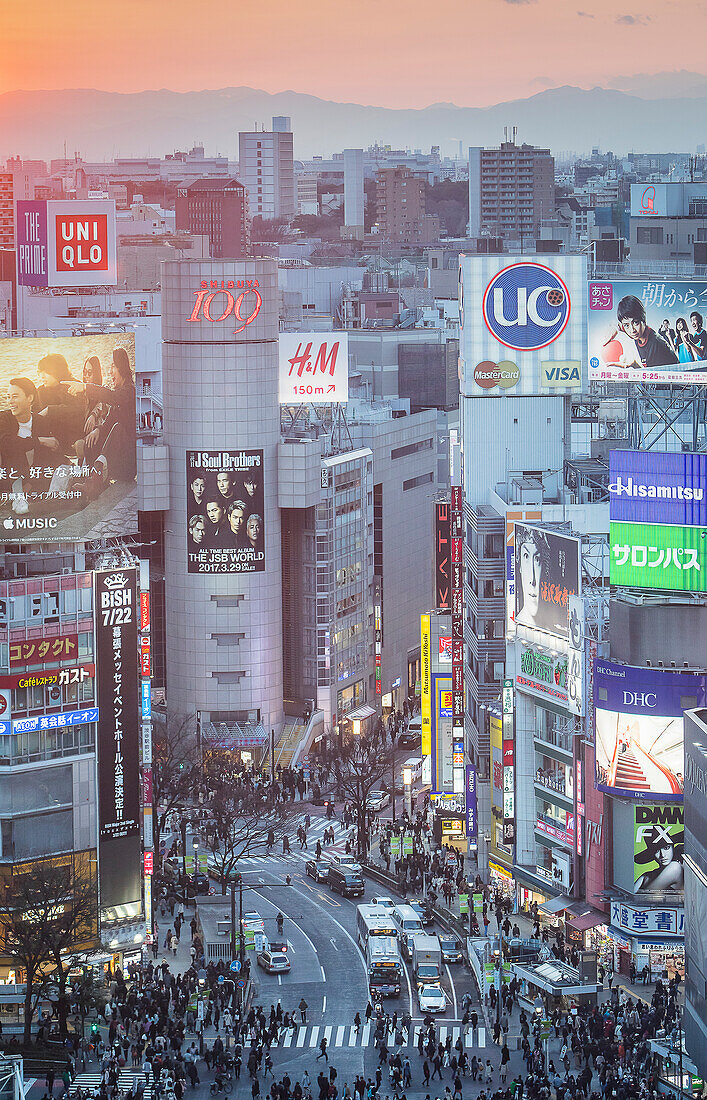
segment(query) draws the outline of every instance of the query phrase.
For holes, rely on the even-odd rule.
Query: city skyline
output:
[[[548,0],[494,0],[479,12],[454,0],[444,0],[432,25],[425,23],[426,6],[407,4],[404,14],[395,6],[380,7],[367,0],[357,7],[357,20],[346,22],[346,50],[341,49],[341,23],[322,0],[314,0],[304,12],[284,4],[279,14],[271,7],[247,14],[207,2],[196,22],[187,0],[155,0],[148,12],[132,0],[120,8],[120,21],[111,26],[111,67],[95,44],[108,28],[81,0],[60,7],[35,0],[29,20],[25,9],[10,9],[5,15],[6,37],[4,74],[0,79],[0,92],[88,88],[127,93],[162,88],[185,91],[247,85],[274,93],[291,90],[321,97],[391,107],[422,107],[445,101],[461,106],[485,106],[563,85],[627,88],[635,77],[658,72],[674,72],[678,89],[681,75],[698,77],[704,65],[699,28],[706,23],[704,9],[693,0],[649,0],[638,8],[598,0],[560,9]],[[673,36],[677,12],[693,32],[680,43],[679,71],[666,64],[665,39]],[[464,49],[449,44],[466,41]]]

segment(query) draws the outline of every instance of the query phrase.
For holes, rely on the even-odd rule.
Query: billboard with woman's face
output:
[[[115,333],[37,338],[12,338],[0,341],[0,542],[83,541],[137,533],[135,343],[133,333]]]
[[[568,636],[568,597],[580,594],[580,543],[579,539],[546,529],[515,523],[515,626],[544,632],[566,640]]]

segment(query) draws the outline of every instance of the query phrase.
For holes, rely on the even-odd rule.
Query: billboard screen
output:
[[[224,451],[201,450],[186,452],[187,504],[187,556],[189,573],[242,573],[263,572],[265,568],[264,486],[263,450]]]
[[[635,819],[634,832],[634,892],[682,892],[684,888],[683,852],[684,846],[684,811],[682,805],[635,805],[634,810]]]
[[[611,521],[659,524],[682,526],[707,526],[707,455],[700,453],[685,453],[650,451],[619,450],[610,452],[609,500]]]
[[[80,541],[137,534],[135,343],[133,333],[119,333],[43,338],[10,338],[0,341],[0,542]]]
[[[291,332],[279,334],[279,402],[286,405],[321,403],[346,403],[348,399],[348,332]]]
[[[667,524],[610,522],[610,584],[622,586],[655,589],[700,592],[707,591],[707,528],[694,526],[672,526]]]
[[[519,521],[532,523],[542,520],[542,513],[538,510],[525,510],[523,511],[507,511],[505,520],[506,532],[506,632],[509,637],[515,635],[515,523]]]
[[[572,392],[581,389],[586,355],[586,265],[584,257],[567,255],[533,257],[488,256],[462,256],[460,260],[460,375],[463,396],[490,397]]]
[[[19,286],[51,288],[70,287],[114,286],[117,282],[116,215],[114,201],[106,199],[18,201],[16,214],[17,252],[17,281]]]
[[[450,510],[448,502],[437,502],[435,508],[435,608],[451,610],[450,593]]]
[[[97,673],[98,733],[97,743],[100,892],[102,909],[135,903],[141,895],[140,840],[140,794],[138,732],[137,606],[137,581],[136,568],[96,571],[94,578],[95,648]]]
[[[704,704],[707,697],[707,676],[672,672],[621,665],[598,659],[594,667],[596,780],[598,789],[638,800],[659,797],[664,800],[681,801],[683,796],[684,754],[683,710]]]
[[[588,319],[589,381],[618,382],[702,384],[707,383],[707,332],[704,327],[707,305],[707,280],[667,281],[640,279],[589,283]]]
[[[516,523],[514,538],[515,567],[514,574],[516,627],[525,627],[550,634],[566,640],[568,636],[568,619],[569,597],[580,593],[581,556],[579,539],[549,530]]]

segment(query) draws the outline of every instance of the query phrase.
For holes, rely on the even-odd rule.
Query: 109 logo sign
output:
[[[554,342],[566,328],[570,317],[571,305],[569,292],[563,280],[550,268],[534,262],[522,262],[508,267],[496,274],[487,286],[483,300],[483,312],[485,323],[492,336],[505,346],[520,351],[537,351]]]

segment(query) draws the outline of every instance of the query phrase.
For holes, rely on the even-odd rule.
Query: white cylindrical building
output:
[[[162,266],[164,437],[169,449],[170,508],[165,518],[165,576],[167,684],[170,711],[187,716],[201,710],[204,721],[246,724],[262,723],[266,729],[280,725],[283,711],[281,542],[277,484],[279,429],[278,372],[278,284],[276,263],[270,260],[220,261],[169,261]]]

